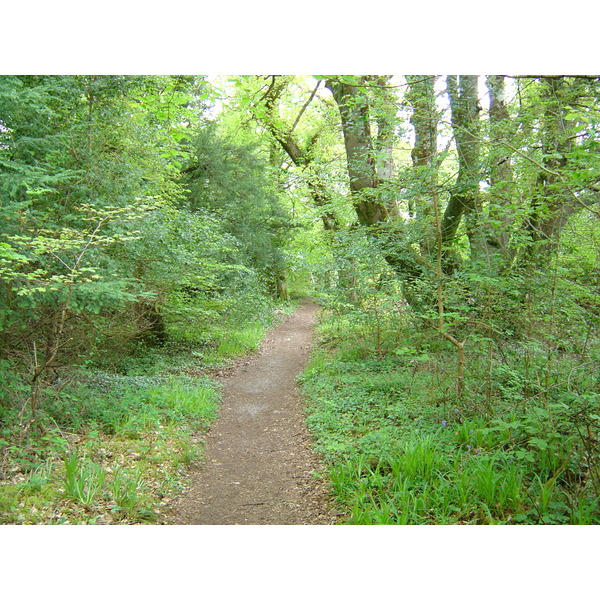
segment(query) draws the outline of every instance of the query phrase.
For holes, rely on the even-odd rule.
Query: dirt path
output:
[[[206,463],[193,475],[189,492],[174,504],[167,519],[168,524],[329,524],[336,522],[336,513],[329,499],[325,482],[312,476],[322,468],[310,447],[310,440],[295,379],[304,368],[308,359],[313,327],[318,307],[306,301],[293,316],[271,332],[259,352],[220,379],[224,386],[220,415],[206,439]]]

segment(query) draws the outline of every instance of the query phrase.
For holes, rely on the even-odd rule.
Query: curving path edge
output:
[[[324,480],[314,476],[323,468],[312,449],[296,378],[304,369],[309,357],[313,329],[319,307],[306,300],[297,311],[283,323],[271,331],[259,351],[232,370],[219,377],[224,387],[219,417],[206,437],[205,455],[206,461],[191,477],[189,492],[174,502],[166,520],[167,524],[210,524],[214,525],[237,524],[331,524],[336,522],[337,515]]]

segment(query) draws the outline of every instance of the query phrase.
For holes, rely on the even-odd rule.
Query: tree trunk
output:
[[[394,178],[396,174],[396,166],[394,156],[394,149],[397,138],[396,133],[397,96],[390,86],[391,76],[373,76],[369,78],[375,85],[373,94],[375,105],[373,113],[377,126],[377,135],[374,141],[374,147],[376,155],[376,173],[378,184],[381,189],[381,197],[391,217],[400,217],[400,212],[394,185]]]
[[[572,124],[565,120],[566,104],[577,100],[576,84],[570,89],[563,77],[541,77],[543,88],[542,97],[545,106],[542,121],[542,148],[543,156],[542,163],[545,169],[540,171],[537,182],[538,192],[532,203],[531,215],[526,226],[533,242],[541,242],[546,251],[554,247],[559,233],[569,217],[575,209],[572,197],[562,186],[560,175],[567,165],[568,160],[566,155],[572,150]]]
[[[346,153],[348,173],[350,180],[350,188],[359,222],[365,226],[372,226],[385,221],[389,214],[385,204],[376,197],[375,192],[379,183],[376,166],[375,155],[371,137],[368,100],[357,85],[348,85],[329,78],[325,86],[331,91],[338,106],[341,118]]]
[[[448,75],[447,84],[452,116],[452,125],[457,151],[459,167],[458,176],[442,219],[442,240],[444,247],[451,245],[455,239],[463,215],[468,218],[467,229],[472,253],[476,254],[481,246],[480,237],[477,226],[480,197],[479,189],[480,173],[479,155],[480,151],[479,130],[480,132],[478,94],[478,76],[462,75],[457,77]]]
[[[331,91],[339,109],[345,145],[350,188],[356,213],[360,224],[366,227],[368,232],[380,245],[382,256],[399,277],[403,280],[404,294],[408,302],[415,306],[420,302],[411,290],[411,285],[423,276],[418,254],[409,247],[399,248],[397,237],[403,234],[399,224],[388,224],[390,213],[380,195],[373,141],[371,136],[368,98],[359,85],[365,81],[359,79],[357,85],[351,85],[330,78],[325,85]]]
[[[436,192],[437,180],[437,169],[435,162],[437,155],[437,130],[439,118],[436,107],[434,86],[438,76],[418,75],[406,76],[408,86],[407,99],[411,105],[412,109],[411,123],[414,129],[415,140],[411,155],[414,172],[418,179],[419,187],[417,196],[409,201],[409,215],[422,221],[424,227],[423,238],[420,244],[422,253],[428,256],[432,254],[434,246],[435,229],[432,217],[432,202],[433,196]]]
[[[139,339],[149,346],[161,346],[168,340],[164,319],[159,310],[158,304],[145,301],[139,301],[136,306],[138,317],[138,321],[141,329]]]
[[[289,296],[287,288],[287,281],[286,277],[285,272],[277,275],[276,281],[277,293],[277,298],[285,301],[289,301]]]
[[[491,144],[488,157],[489,165],[490,198],[489,217],[492,226],[486,226],[486,240],[488,252],[494,253],[507,254],[510,232],[511,216],[508,212],[508,206],[516,203],[518,191],[514,181],[512,165],[508,149],[504,143],[509,141],[514,128],[511,123],[505,100],[505,81],[503,76],[487,76],[486,83],[490,98],[489,116],[490,120],[490,140]]]

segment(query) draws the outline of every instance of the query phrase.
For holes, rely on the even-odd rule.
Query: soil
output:
[[[254,524],[288,525],[333,524],[339,519],[322,473],[324,468],[311,448],[311,438],[305,423],[301,396],[295,379],[306,367],[318,306],[306,300],[297,312],[270,333],[257,353],[218,377],[223,385],[223,398],[219,416],[205,440],[205,463],[192,473],[188,493],[174,502],[166,518],[166,524]]]

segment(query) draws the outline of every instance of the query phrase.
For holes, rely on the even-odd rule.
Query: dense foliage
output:
[[[598,444],[600,421],[598,366],[600,257],[599,78],[590,76],[339,76],[241,76],[213,79],[185,76],[2,76],[0,80],[0,465],[7,482],[4,509],[12,520],[42,462],[62,459],[68,474],[106,468],[99,455],[110,439],[145,439],[173,426],[180,436],[199,413],[204,427],[214,415],[211,382],[201,379],[196,387],[207,390],[209,408],[193,405],[196,392],[188,377],[257,345],[279,302],[294,294],[310,294],[326,308],[313,361],[303,379],[316,444],[328,462],[334,488],[352,523],[598,523]],[[102,479],[95,497],[110,502],[109,484]],[[114,513],[137,519],[132,508]]]
[[[256,346],[272,318],[287,223],[276,189],[268,176],[269,161],[258,145],[231,138],[214,123],[209,110],[215,92],[205,79],[186,77],[13,76],[0,78],[0,193],[2,197],[0,235],[0,443],[2,475],[31,471],[39,461],[62,455],[61,436],[117,435],[134,424],[147,432],[173,423],[173,417],[162,405],[146,407],[145,377],[158,377],[156,394],[169,394],[161,377],[196,372]],[[133,376],[142,378],[125,393],[113,394]],[[112,389],[95,385],[98,377],[116,377]],[[177,426],[193,434],[193,420],[179,420]],[[5,509],[13,511],[18,495],[8,494]]]

